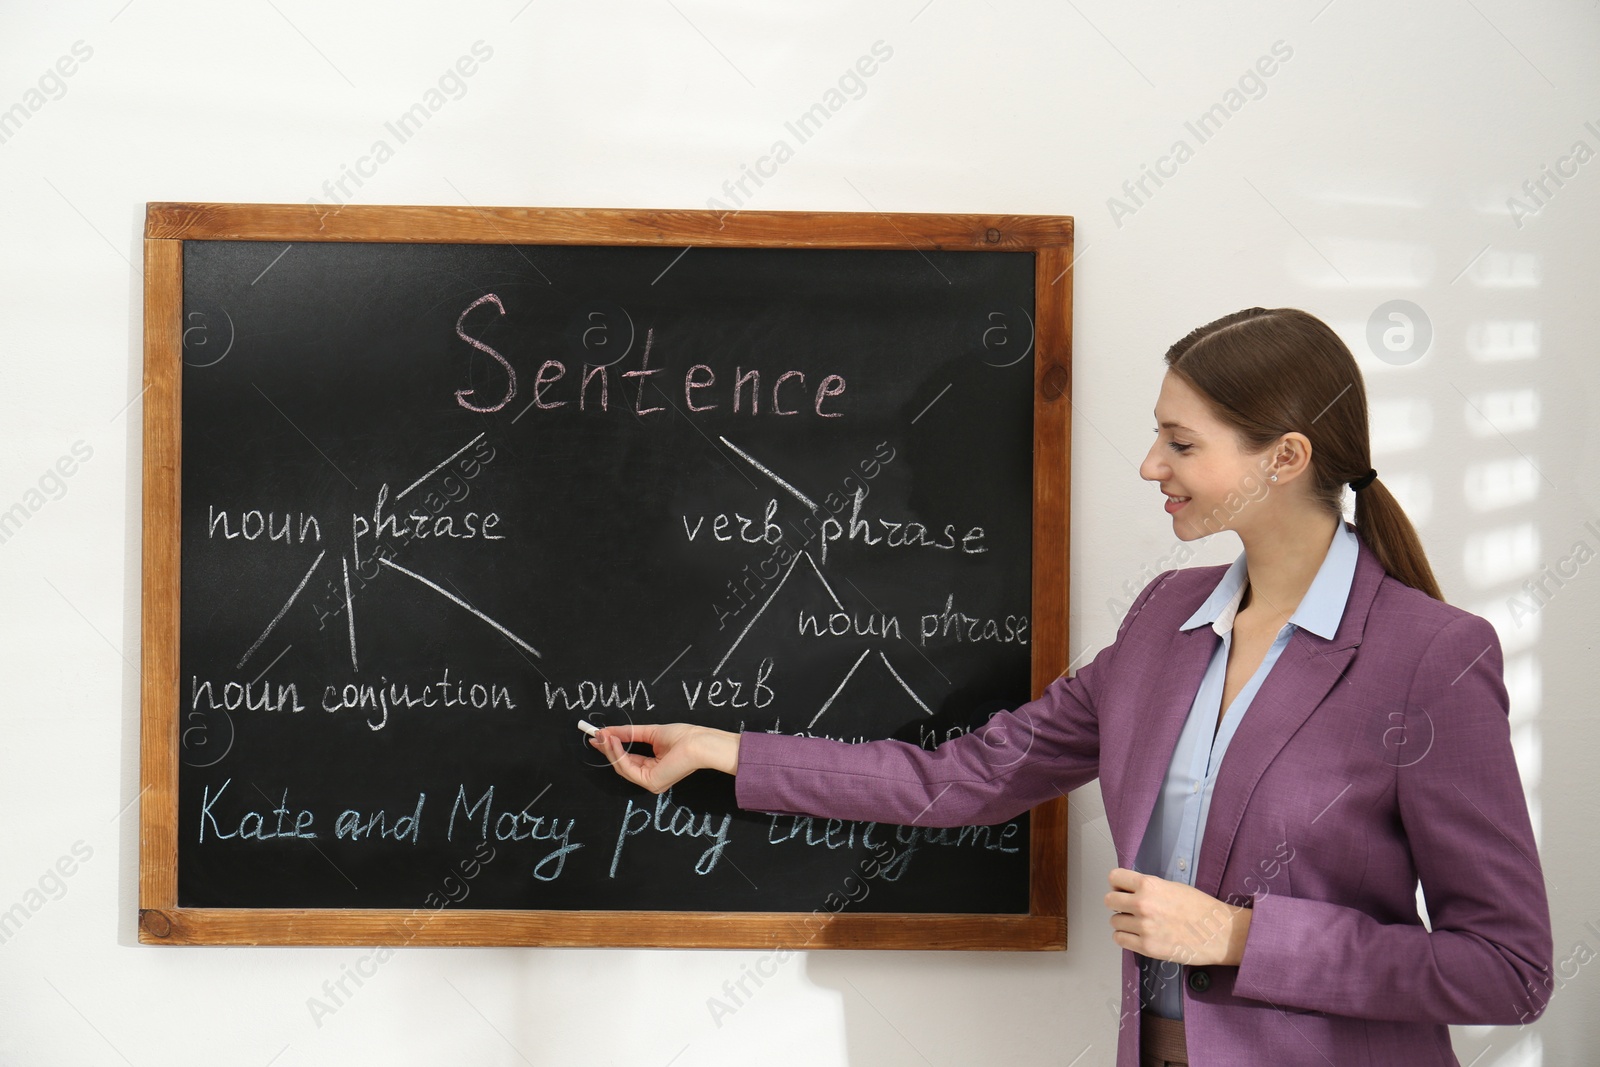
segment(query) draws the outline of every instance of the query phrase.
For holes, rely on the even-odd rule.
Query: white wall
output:
[[[1097,791],[1073,797],[1069,951],[1064,954],[808,953],[789,962],[738,1014],[714,1024],[706,1003],[758,953],[403,949],[333,1015],[315,1021],[306,1002],[370,949],[141,948],[132,927],[137,883],[141,220],[146,200],[300,202],[324,192],[478,40],[494,53],[437,116],[351,193],[358,203],[699,207],[785,136],[796,151],[748,201],[754,208],[1074,214],[1078,220],[1071,645],[1078,664],[1115,633],[1108,601],[1151,572],[1173,542],[1155,489],[1137,480],[1165,347],[1194,326],[1249,304],[1304,306],[1338,328],[1367,372],[1381,474],[1412,509],[1448,597],[1501,628],[1518,748],[1553,898],[1560,993],[1536,1026],[1457,1031],[1460,1058],[1478,1065],[1593,1063],[1600,1020],[1600,888],[1591,829],[1600,734],[1592,717],[1600,562],[1585,562],[1538,614],[1515,620],[1509,603],[1524,582],[1600,536],[1580,524],[1597,518],[1597,282],[1600,266],[1600,7],[1503,0],[1200,5],[911,0],[873,5],[761,5],[691,0],[328,5],[298,0],[222,4],[105,0],[89,5],[8,5],[0,13],[0,107],[26,110],[0,146],[0,506],[42,504],[1,546],[0,911],[22,903],[27,920],[0,944],[0,1062],[23,1064],[734,1064],[1110,1063],[1117,964],[1100,901],[1112,857]],[[1376,358],[1365,337],[1374,309],[1395,298],[1416,303],[1434,330],[1429,352],[1405,366]],[[784,129],[880,39],[894,53],[818,135],[798,147]],[[1203,145],[1186,128],[1277,43],[1291,54]],[[1121,214],[1107,202],[1184,138],[1194,153]],[[27,495],[76,443],[93,452],[50,497]],[[1548,166],[1568,173],[1541,206],[1521,191]],[[40,76],[75,48],[93,51],[60,85]],[[1231,560],[1238,541],[1224,534],[1197,561]]]

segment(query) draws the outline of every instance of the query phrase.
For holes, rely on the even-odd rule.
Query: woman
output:
[[[623,777],[659,793],[699,767],[735,773],[737,801],[746,809],[938,826],[996,823],[1099,777],[1120,866],[1109,873],[1110,935],[1125,953],[1118,1067],[1146,1064],[1455,1064],[1446,1024],[1523,1024],[1543,1012],[1553,949],[1544,883],[1510,741],[1499,639],[1485,619],[1444,603],[1413,527],[1371,468],[1365,389],[1352,354],[1327,325],[1301,310],[1249,308],[1197,329],[1171,347],[1156,409],[1157,437],[1139,472],[1162,489],[1176,536],[1187,541],[1229,528],[1245,546],[1233,565],[1169,570],[1148,583],[1127,612],[1114,642],[1073,677],[1054,680],[1041,697],[931,751],[894,740],[857,744],[675,724],[606,727],[593,741]],[[1355,526],[1341,520],[1345,485],[1356,491]],[[649,743],[652,757],[627,752],[628,741]],[[1419,879],[1431,927],[1416,913]]]

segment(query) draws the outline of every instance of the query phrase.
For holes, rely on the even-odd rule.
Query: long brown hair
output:
[[[1348,347],[1326,323],[1300,309],[1254,307],[1229,314],[1196,329],[1171,346],[1164,357],[1169,369],[1208,400],[1220,420],[1234,427],[1244,451],[1257,454],[1287,432],[1302,433],[1311,441],[1312,499],[1342,521],[1341,502],[1346,483],[1360,479],[1371,467],[1368,406],[1362,375]],[[1381,480],[1373,480],[1355,494],[1355,528],[1388,573],[1440,601],[1444,600],[1413,525]]]

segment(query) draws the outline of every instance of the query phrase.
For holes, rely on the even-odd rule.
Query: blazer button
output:
[[[1191,991],[1195,993],[1205,993],[1211,987],[1211,977],[1205,969],[1191,969],[1188,975],[1187,983]]]

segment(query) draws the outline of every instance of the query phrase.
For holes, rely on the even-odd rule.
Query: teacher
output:
[[[1244,544],[1232,565],[1166,570],[1140,591],[1111,644],[1072,677],[1060,676],[1035,699],[932,751],[891,739],[857,744],[683,724],[605,727],[593,741],[622,776],[658,794],[698,768],[735,773],[737,801],[744,809],[926,826],[993,825],[1099,777],[1119,866],[1108,874],[1111,938],[1124,949],[1117,1065],[1455,1065],[1447,1024],[1520,1024],[1539,1016],[1551,987],[1552,940],[1545,886],[1510,740],[1500,641],[1487,620],[1444,602],[1414,528],[1371,466],[1365,386],[1351,352],[1325,323],[1301,310],[1248,308],[1197,328],[1167,350],[1153,443],[1139,474],[1160,487],[1176,536],[1187,542],[1227,528]],[[1353,526],[1341,518],[1346,485],[1356,494]],[[628,752],[627,741],[651,745],[652,757]],[[1417,913],[1419,881],[1428,921]]]

